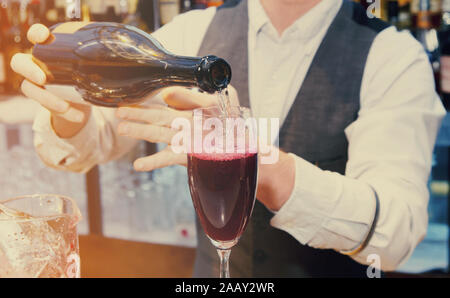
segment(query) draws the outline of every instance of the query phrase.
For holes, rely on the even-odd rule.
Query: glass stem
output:
[[[229,269],[229,259],[231,252],[231,250],[229,249],[217,249],[220,259],[220,278],[230,278]]]

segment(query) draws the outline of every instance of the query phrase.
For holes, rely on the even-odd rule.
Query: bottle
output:
[[[196,87],[211,93],[227,87],[231,77],[231,69],[225,60],[214,56],[198,57],[186,57],[173,55],[167,51],[150,35],[136,28],[122,24],[94,22],[95,23],[69,22],[52,27],[52,35],[47,42],[35,45],[32,52],[35,60],[46,72],[49,84],[75,85],[78,90],[85,100],[97,105],[112,107],[137,103],[145,96],[162,88],[172,85]]]
[[[410,1],[404,1],[406,0],[399,2],[399,18],[398,16],[399,21],[397,27],[400,30],[409,30],[411,27],[411,14]]]
[[[128,1],[128,5],[127,14],[122,23],[132,26],[136,27],[142,30],[145,28],[143,22],[142,22],[140,13],[137,10],[138,4],[138,0],[130,0],[132,1]]]
[[[213,6],[217,7],[223,5],[224,1],[222,0],[208,0],[207,3],[207,7],[211,7]]]
[[[207,0],[193,0],[192,7],[194,9],[202,9],[207,8]]]
[[[23,24],[22,29],[23,32],[28,32],[29,28],[34,24],[42,23],[41,20],[42,19],[41,14],[41,1],[39,0],[31,0],[28,4],[26,8],[26,20]],[[23,41],[24,43],[24,47],[29,50],[32,46],[31,42],[26,38],[25,37]]]
[[[160,17],[161,25],[164,25],[168,23],[176,16],[180,13],[180,2],[177,0],[159,0]]]
[[[20,9],[21,3],[18,1],[12,1],[10,8],[9,22],[4,32],[4,44],[5,42],[4,51],[4,55],[6,74],[6,93],[19,93],[20,87],[22,81],[22,77],[14,72],[11,68],[9,63],[14,55],[24,51],[25,39],[26,39],[25,34],[22,30],[22,25],[20,19]]]
[[[427,1],[419,0],[412,0],[410,5],[411,13],[411,24],[413,28],[422,26],[419,23],[425,20],[425,22],[430,22],[432,28],[437,28],[440,26],[441,18],[441,14],[442,0],[425,0]]]
[[[388,0],[387,5],[387,18],[389,23],[394,26],[399,27],[399,4],[397,0]]]
[[[423,46],[427,54],[431,64],[434,74],[436,86],[436,89],[439,93],[440,85],[439,87],[440,77],[440,62],[439,43],[438,34],[433,24],[433,14],[431,10],[431,4],[430,0],[419,0],[419,10],[416,14],[416,20],[412,23],[416,25],[414,26],[411,31],[414,36]]]
[[[6,66],[7,64],[5,55],[6,41],[5,36],[5,32],[9,26],[8,25],[9,21],[7,11],[7,4],[5,0],[0,0],[0,94],[6,93]]]
[[[441,50],[440,53],[441,54],[440,61],[440,76],[441,98],[444,105],[447,111],[450,109],[450,0],[443,0],[443,11],[441,28],[439,34],[439,38]]]
[[[180,0],[180,7],[181,13],[183,13],[189,11],[193,8],[193,3],[192,5],[193,0]]]
[[[43,22],[42,22],[45,26],[50,27],[57,23],[58,23],[58,11],[56,5],[55,0],[48,0],[43,2],[45,14],[43,16]]]
[[[81,8],[82,14],[82,21],[85,22],[89,22],[91,21],[90,10],[89,5],[85,2],[87,1],[83,1]]]
[[[81,0],[65,0],[65,20],[68,21],[81,21],[82,19],[82,9]]]
[[[124,14],[123,7],[125,5],[124,0],[90,0],[89,4],[91,15],[91,20],[98,22],[122,22],[125,16]]]
[[[159,14],[159,9],[156,1],[138,0],[136,12],[138,14],[141,25],[139,28],[147,32],[152,32],[158,29],[160,25]]]
[[[106,8],[106,10],[103,21],[108,22],[121,22],[121,20],[120,15],[116,13],[116,9],[114,5],[108,5]]]
[[[41,0],[31,0],[28,4],[27,8],[26,25],[28,28],[37,23],[41,23],[42,16],[41,15]]]

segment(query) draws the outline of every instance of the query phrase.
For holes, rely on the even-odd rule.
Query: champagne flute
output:
[[[194,144],[193,149],[188,155],[188,171],[190,192],[196,212],[205,233],[216,248],[220,258],[220,278],[229,277],[229,260],[231,249],[238,241],[245,229],[251,215],[255,201],[258,167],[258,156],[256,148],[256,125],[251,116],[250,110],[242,107],[228,107],[225,117],[223,110],[218,107],[195,109],[193,118],[194,128]]]

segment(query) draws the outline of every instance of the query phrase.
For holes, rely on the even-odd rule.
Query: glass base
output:
[[[240,238],[229,241],[218,241],[214,240],[209,237],[208,237],[214,246],[218,249],[226,250],[230,249],[237,244],[237,243],[239,239]]]

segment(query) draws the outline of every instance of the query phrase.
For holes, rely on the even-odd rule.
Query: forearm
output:
[[[114,159],[129,151],[137,142],[132,139],[118,136],[116,131],[117,121],[114,116],[114,111],[100,108],[93,108],[92,112],[85,126],[78,132],[74,135],[68,138],[63,138],[56,133],[51,124],[51,115],[47,110],[43,109],[37,115],[33,128],[35,135],[34,143],[37,151],[44,163],[51,167],[58,169],[84,173],[94,166]]]
[[[405,175],[401,178],[394,176],[389,178],[389,173],[394,169],[375,169],[357,177],[349,177],[336,173],[322,170],[295,155],[295,182],[291,196],[278,211],[271,221],[272,226],[288,232],[302,244],[321,249],[333,249],[337,251],[350,250],[362,242],[372,222],[375,211],[375,203],[374,194],[369,184],[377,191],[380,202],[380,215],[374,234],[367,248],[352,258],[363,264],[371,263],[366,257],[371,254],[376,254],[380,257],[383,270],[393,270],[406,258],[425,234],[427,223],[426,212],[427,198],[426,187]],[[275,171],[271,176],[279,176]],[[380,176],[381,171],[386,174]]]

